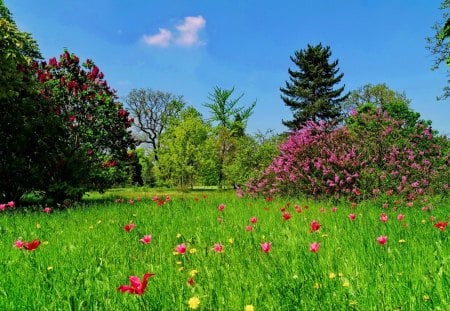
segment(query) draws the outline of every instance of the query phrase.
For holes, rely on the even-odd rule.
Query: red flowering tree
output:
[[[53,130],[57,132],[52,150],[48,150],[48,154],[51,161],[43,177],[46,186],[43,190],[49,197],[58,202],[68,199],[78,200],[88,190],[103,190],[125,177],[125,167],[128,162],[128,150],[134,147],[134,143],[128,130],[133,121],[127,112],[117,100],[117,96],[104,79],[104,75],[96,65],[89,59],[81,65],[79,58],[66,50],[58,59],[52,58],[47,62],[35,63],[36,75],[41,87],[40,94],[48,102],[51,109],[49,117],[56,119]]]

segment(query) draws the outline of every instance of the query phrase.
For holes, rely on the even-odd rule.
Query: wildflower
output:
[[[317,220],[313,220],[310,225],[310,232],[312,233],[319,230],[321,226]]]
[[[181,238],[182,235],[179,233],[177,233],[176,238]]]
[[[37,229],[41,229],[41,225],[38,223],[37,222],[36,227]]]
[[[190,254],[195,254],[197,252],[196,248],[191,248],[189,251]]]
[[[142,295],[144,292],[146,288],[148,280],[148,278],[152,277],[155,275],[152,273],[147,273],[143,275],[142,283],[138,276],[131,276],[129,277],[130,283],[130,285],[122,285],[117,288],[119,291],[124,292],[122,293],[128,292],[132,294]]]
[[[171,201],[171,199],[169,195],[167,195],[165,199],[166,204],[167,203]]]
[[[15,206],[15,202],[13,201],[9,201],[7,204],[8,207],[10,208],[14,208]]]
[[[247,305],[244,307],[244,311],[254,311],[255,309],[253,305]]]
[[[129,199],[128,202],[130,204],[134,204],[134,200],[133,199]]]
[[[223,245],[219,243],[215,243],[213,249],[216,253],[221,253],[223,250]]]
[[[355,221],[356,215],[354,214],[350,214],[349,213],[348,218],[353,221],[354,219]]]
[[[436,222],[438,223],[434,224],[434,227],[438,228],[440,231],[444,231],[448,224],[448,222],[443,222],[443,221],[441,222]]]
[[[197,297],[191,297],[188,302],[189,307],[192,309],[197,309],[200,303],[200,299]]]
[[[247,225],[249,226],[246,226],[246,231],[250,231],[249,232],[253,230],[253,227],[251,225]]]
[[[151,243],[152,239],[152,236],[150,235],[144,235],[140,240],[143,244],[147,244]]]
[[[234,243],[234,239],[233,238],[229,238],[228,241],[231,245],[232,244]]]
[[[312,242],[314,243],[310,244],[309,248],[311,252],[316,253],[318,252],[320,245],[320,244],[316,242]]]
[[[404,219],[405,215],[401,214],[400,214],[398,215],[397,216],[397,220],[402,221]]]
[[[252,223],[255,224],[257,221],[257,217],[252,217],[248,220]]]
[[[14,245],[15,247],[20,249],[23,248],[24,244],[24,242],[20,240],[16,240],[18,241],[15,241]]]
[[[381,222],[386,223],[388,221],[388,217],[387,214],[383,213],[382,213],[380,217],[380,221],[383,221]]]
[[[289,220],[292,216],[291,215],[289,212],[284,212],[282,216],[285,221]]]
[[[411,201],[410,201],[405,204],[409,207],[412,207],[413,206],[413,202]]]
[[[186,245],[183,243],[176,246],[176,252],[179,254],[184,254],[186,251]]]
[[[350,285],[349,281],[347,280],[349,279],[344,278],[342,285],[344,287],[349,287]]]
[[[23,244],[23,248],[29,251],[33,251],[34,250],[41,244],[40,240],[34,239],[36,240],[34,240],[30,242],[26,242]]]
[[[135,228],[135,224],[131,223],[130,224],[126,224],[123,228],[126,232],[129,232]]]
[[[6,204],[0,204],[0,210],[3,211],[6,209]]]
[[[336,212],[337,211],[337,207],[332,207],[331,210],[331,212]]]
[[[397,242],[402,243],[406,243],[406,240],[402,239],[401,239]]]
[[[219,210],[217,211],[223,211],[225,207],[226,206],[222,203],[220,204],[219,205],[217,209]]]
[[[386,244],[388,238],[386,237],[388,236],[379,236],[377,239],[378,243],[382,245]]]
[[[198,274],[198,270],[193,269],[193,271],[192,269],[189,273],[190,277],[194,277]]]
[[[329,274],[329,278],[332,279],[336,278],[336,274],[332,272],[330,273]]]
[[[188,279],[187,284],[192,287],[195,285],[195,282],[193,278],[192,277]]]
[[[271,246],[271,242],[265,242],[260,244],[261,248],[262,251],[266,253],[270,252]]]

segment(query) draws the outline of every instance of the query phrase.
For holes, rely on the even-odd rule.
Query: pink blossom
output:
[[[284,212],[282,216],[285,221],[289,220],[292,216],[291,215],[289,212]]]
[[[48,214],[52,212],[52,208],[49,207],[45,207],[43,210],[43,212]]]
[[[18,241],[15,241],[14,246],[20,249],[23,248],[24,244],[24,242],[20,240],[16,240]]]
[[[187,248],[185,244],[183,243],[176,246],[176,252],[179,254],[183,254],[185,253]]]
[[[354,214],[350,214],[349,213],[348,218],[353,221],[354,219],[355,221],[356,215]]]
[[[332,207],[331,210],[331,212],[336,212],[337,211],[337,207]]]
[[[213,247],[213,250],[217,253],[221,253],[223,250],[223,245],[219,243],[215,243]]]
[[[271,242],[265,242],[260,244],[261,248],[262,251],[266,253],[270,252],[271,246]]]
[[[135,228],[135,224],[131,223],[130,224],[126,224],[123,228],[126,232],[130,232],[131,231]]]
[[[225,207],[226,206],[222,203],[220,204],[219,205],[217,209],[219,210],[217,211],[223,211]]]
[[[6,209],[6,204],[0,204],[0,210],[3,211]]]
[[[10,208],[14,208],[15,206],[15,202],[13,201],[9,201],[7,204],[8,207]]]
[[[252,223],[255,224],[257,221],[257,217],[252,217],[248,220]]]
[[[312,242],[314,243],[310,244],[309,248],[311,252],[316,253],[318,252],[320,245],[320,244],[316,242]]]
[[[403,214],[398,214],[397,216],[397,220],[402,221],[404,219],[405,215]]]
[[[250,231],[249,232],[253,230],[253,227],[251,225],[247,225],[249,226],[246,226],[246,231]]]
[[[386,244],[388,239],[388,237],[386,236],[379,236],[377,239],[378,243],[382,245]]]
[[[144,235],[140,240],[143,244],[147,244],[151,243],[152,239],[152,236],[150,235]]]
[[[312,233],[319,230],[321,226],[317,220],[313,220],[310,225],[310,232]]]
[[[387,214],[383,213],[382,213],[380,217],[380,221],[383,221],[381,222],[386,223],[388,221],[388,217]]]

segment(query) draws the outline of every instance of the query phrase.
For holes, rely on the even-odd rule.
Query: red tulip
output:
[[[215,252],[220,253],[223,251],[223,245],[219,243],[215,243],[213,249]]]
[[[285,221],[289,220],[292,216],[291,215],[289,212],[284,212],[282,216]]]
[[[310,225],[310,232],[312,233],[320,229],[321,226],[318,221],[314,220],[313,220]]]
[[[265,242],[260,244],[261,248],[262,251],[266,253],[270,252],[271,247],[271,243],[269,242]]]
[[[31,251],[35,250],[40,244],[41,242],[38,240],[36,239],[31,242],[25,242],[23,245],[23,246],[26,250]]]
[[[186,251],[186,246],[183,242],[183,244],[180,244],[176,246],[176,252],[179,254],[184,254]]]
[[[385,224],[388,220],[388,218],[387,214],[383,213],[382,213],[380,217],[380,221],[384,222]]]
[[[226,206],[222,203],[220,204],[219,205],[217,209],[219,210],[217,211],[223,211],[225,207]]]
[[[135,228],[135,224],[131,223],[126,225],[122,228],[127,232],[129,232]]]
[[[378,243],[382,245],[386,244],[388,239],[387,236],[379,236],[377,239]]]
[[[152,273],[148,273],[144,274],[142,282],[141,281],[138,276],[131,276],[129,277],[130,283],[130,285],[122,285],[118,287],[118,291],[119,290],[124,293],[124,292],[128,292],[132,294],[142,295],[143,294],[145,290],[147,285],[148,280],[147,279],[155,275]]]
[[[354,214],[350,214],[349,213],[348,218],[353,221],[354,219],[355,221],[356,215]]]
[[[443,222],[438,222],[435,224],[433,225],[441,231],[444,231],[448,224],[448,222],[445,222],[441,221]]]
[[[257,217],[251,217],[249,221],[254,224],[255,223],[257,222]]]

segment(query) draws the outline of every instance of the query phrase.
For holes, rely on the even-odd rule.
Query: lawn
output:
[[[164,190],[130,189],[111,190],[104,194],[91,194],[79,205],[46,213],[41,208],[27,211],[16,208],[0,212],[1,255],[0,310],[190,310],[350,310],[450,310],[450,256],[449,229],[444,226],[449,220],[449,201],[436,198],[417,200],[412,205],[392,197],[384,202],[338,203],[282,198],[267,200],[260,198],[239,198],[233,192],[201,191],[186,193]],[[130,285],[129,276],[141,277],[151,272],[146,288]],[[19,239],[24,243],[39,239],[40,243],[33,251],[33,244],[16,244]]]

